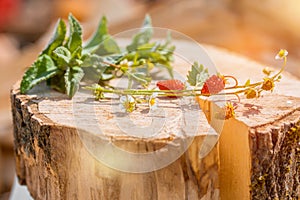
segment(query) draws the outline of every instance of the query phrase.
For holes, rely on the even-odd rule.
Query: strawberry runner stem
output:
[[[144,95],[149,96],[155,93],[157,93],[158,97],[168,97],[172,96],[176,97],[191,96],[204,96],[206,97],[213,96],[209,94],[201,94],[199,90],[152,90],[132,89],[107,89],[100,86],[95,86],[93,87],[85,87],[85,89],[91,90],[95,92],[96,93],[111,93],[119,95],[126,95],[139,96]],[[248,89],[243,89],[235,91],[231,92],[227,92],[214,94],[213,95],[219,95],[217,96],[226,95],[234,95],[242,93],[243,93]]]
[[[270,85],[264,86],[266,80],[248,84],[240,85],[237,79],[233,76],[229,75],[223,76],[224,81],[229,78],[235,82],[233,86],[226,87],[220,92],[212,94],[208,93],[202,93],[202,89],[198,88],[190,89],[174,90],[162,89],[158,90],[140,89],[124,89],[106,88],[99,85],[88,86],[84,89],[92,90],[96,96],[105,98],[103,94],[107,93],[111,93],[119,95],[143,96],[148,96],[152,95],[156,93],[158,97],[173,97],[196,96],[200,96],[207,97],[212,96],[231,95],[235,95],[240,100],[239,94],[246,93],[247,91],[256,89],[259,94],[263,90],[273,90],[273,85],[275,81],[279,81],[281,73],[284,71],[286,65],[287,59],[286,54],[279,58],[284,60],[283,64],[280,70],[274,75],[270,77],[267,77],[272,83],[270,88]],[[113,67],[117,69],[121,69],[121,66],[103,61],[103,63]]]

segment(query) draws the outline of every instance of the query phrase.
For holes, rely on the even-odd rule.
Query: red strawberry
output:
[[[157,85],[157,87],[161,90],[183,90],[185,87],[183,82],[179,80],[175,79],[171,79],[173,80],[166,80],[158,81],[156,85]],[[176,96],[167,96],[170,97],[176,98]]]
[[[224,78],[221,77],[216,75],[214,75],[212,76],[206,80],[201,90],[201,94],[209,95],[212,94],[216,94],[223,90],[225,87],[225,82]]]

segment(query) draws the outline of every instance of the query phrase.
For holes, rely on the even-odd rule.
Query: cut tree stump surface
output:
[[[131,121],[119,109],[117,100],[95,102],[91,93],[79,91],[73,100],[67,99],[65,95],[55,92],[42,85],[36,88],[28,95],[20,95],[18,83],[13,87],[11,95],[15,137],[16,171],[21,184],[26,184],[32,196],[36,199],[200,199],[271,199],[300,198],[300,187],[299,178],[300,174],[299,157],[300,140],[299,132],[300,110],[300,100],[299,81],[292,76],[285,73],[272,94],[264,94],[260,99],[242,99],[237,105],[236,118],[224,121],[215,117],[214,113],[218,112],[219,105],[200,99],[199,104],[204,112],[200,111],[196,104],[178,99],[159,99],[159,105],[164,109],[164,113],[159,112],[149,115],[146,106],[142,106],[130,116]],[[264,66],[232,53],[211,46],[205,45],[207,51],[222,74],[235,76],[243,83],[249,78],[254,81],[262,78],[261,71]],[[177,60],[175,70],[184,76],[191,66]],[[189,43],[179,42],[182,48],[191,52],[191,57],[195,56]],[[154,135],[143,135],[144,131],[140,126],[153,127],[146,132]],[[138,170],[145,173],[129,173],[124,171]],[[116,148],[98,148],[102,145],[112,146]],[[150,155],[140,158],[132,155]],[[156,168],[156,172],[149,170]],[[124,170],[119,172],[118,167]]]

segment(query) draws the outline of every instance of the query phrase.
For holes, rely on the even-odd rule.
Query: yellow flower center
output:
[[[155,105],[156,101],[155,98],[151,98],[149,102],[150,106],[151,106]]]

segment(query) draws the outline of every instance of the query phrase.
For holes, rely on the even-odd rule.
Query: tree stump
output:
[[[37,87],[31,94],[23,95],[19,94],[19,82],[14,86],[11,93],[12,109],[14,124],[15,150],[17,175],[21,184],[26,184],[32,196],[36,199],[203,199],[280,199],[299,198],[300,188],[299,180],[300,170],[299,146],[300,96],[298,88],[300,82],[286,73],[273,95],[268,94],[259,99],[251,100],[241,99],[236,112],[236,119],[220,120],[213,115],[220,108],[219,104],[204,100],[197,99],[203,112],[195,104],[177,99],[161,99],[159,104],[164,110],[164,114],[156,113],[149,118],[147,110],[143,107],[129,118],[136,123],[128,122],[128,117],[118,112],[117,103],[113,101],[95,102],[91,94],[79,91],[73,100],[69,100],[63,95],[53,91],[44,86]],[[263,66],[247,59],[211,46],[205,46],[209,54],[214,60],[221,73],[234,75],[244,82],[248,79],[261,79],[256,74],[260,74]],[[152,119],[152,123],[163,124],[162,128],[153,132],[158,134],[147,136],[143,135],[143,129],[132,129],[133,126],[147,126]],[[175,69],[184,75],[190,67],[178,62]],[[162,121],[164,116],[170,120]],[[131,155],[142,155],[142,157],[136,157]]]
[[[210,123],[220,134],[219,146],[220,150],[220,185],[221,199],[300,199],[300,145],[300,101],[299,80],[290,75],[285,73],[281,82],[277,84],[275,91],[271,94],[266,94],[258,99],[241,99],[241,103],[237,103],[236,117],[228,120],[221,126],[218,118],[210,113],[216,113],[221,108],[217,103],[200,101],[199,102],[203,110],[208,110],[208,119]],[[239,78],[242,84],[249,78],[260,81],[262,77],[257,76],[265,66],[262,65],[232,53],[217,50],[210,47],[206,47],[222,74],[231,74]]]

